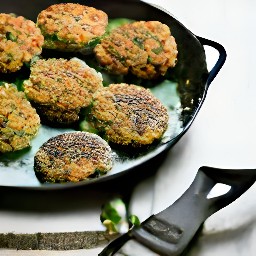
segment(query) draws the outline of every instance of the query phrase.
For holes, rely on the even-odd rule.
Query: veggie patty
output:
[[[30,146],[30,142],[32,138],[36,135],[40,126],[40,119],[35,110],[27,100],[24,93],[17,90],[16,86],[6,83],[0,86],[0,152],[4,153],[9,152],[20,150]]]
[[[104,87],[98,90],[93,96],[93,101],[90,119],[95,128],[104,133],[108,141],[122,145],[127,145],[138,146],[151,144],[155,139],[160,139],[167,128],[169,119],[167,110],[160,101],[152,94],[150,90],[139,86],[120,83],[122,84],[112,84],[108,87]]]
[[[112,168],[112,158],[111,149],[107,143],[100,137],[98,135],[86,132],[72,132],[70,133],[65,133],[57,136],[50,139],[41,146],[34,158],[34,170],[39,180],[43,182],[76,182],[87,179],[88,177],[96,172],[105,173]]]
[[[86,107],[91,104],[92,95],[98,88],[102,87],[102,75],[91,68],[83,61],[77,58],[73,58],[69,60],[60,58],[60,59],[51,58],[46,60],[41,59],[35,62],[31,67],[31,73],[29,79],[24,82],[24,87],[26,95],[38,111],[39,115],[46,121],[56,124],[71,124],[75,122],[79,119],[79,113],[81,109]]]
[[[123,25],[111,31],[109,35],[103,38],[100,44],[96,45],[94,49],[95,54],[98,61],[101,66],[106,69],[109,73],[125,75],[130,72],[136,76],[145,79],[154,79],[161,75],[165,75],[168,69],[173,67],[176,65],[178,52],[175,40],[168,26],[158,21],[139,21]]]
[[[44,37],[43,37],[39,28],[37,28],[34,22],[26,19],[22,16],[17,17],[10,14],[0,13],[0,72],[5,73],[18,71],[22,67],[25,62],[30,62],[33,57],[41,54],[42,50],[42,46],[44,41]]]
[[[100,10],[94,8],[79,4],[71,3],[61,3],[59,4],[55,4],[50,6],[46,9],[40,12],[37,19],[37,24],[45,38],[44,47],[50,49],[55,49],[63,51],[77,51],[82,50],[88,43],[97,38],[102,36],[105,32],[108,22],[108,17],[106,13]]]

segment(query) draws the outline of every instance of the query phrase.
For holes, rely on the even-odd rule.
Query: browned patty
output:
[[[39,13],[37,20],[37,24],[45,38],[44,48],[63,50],[61,51],[77,51],[83,49],[90,41],[103,35],[107,26],[108,22],[108,17],[106,13],[100,10],[94,8],[79,4],[71,3],[62,3],[56,4],[50,6],[46,9]]]
[[[8,14],[0,13],[0,72],[5,73],[10,72],[14,72],[20,69],[25,62],[29,62],[35,55],[41,54],[44,39],[41,33],[40,29],[38,29],[33,21],[28,20],[21,16],[15,17],[14,15]]]
[[[73,132],[69,133],[65,133],[57,136],[50,139],[41,146],[34,158],[34,169],[36,174],[40,181],[45,182],[76,182],[87,179],[88,177],[96,172],[105,173],[112,168],[112,158],[111,149],[107,143],[100,137],[98,135],[86,132]]]
[[[168,26],[158,21],[139,21],[124,25],[111,31],[110,35],[103,38],[100,44],[97,45],[94,50],[97,59],[100,65],[106,69],[109,73],[125,75],[130,72],[139,77],[145,79],[153,79],[161,75],[165,75],[168,69],[173,67],[176,65],[178,52],[176,43],[174,38],[171,34],[170,30]]]
[[[53,58],[45,60],[41,59],[34,63],[31,67],[31,74],[29,80],[24,82],[24,87],[26,95],[30,101],[34,104],[37,109],[40,116],[53,123],[71,124],[79,119],[79,113],[81,109],[86,107],[91,103],[92,95],[98,88],[102,87],[102,76],[93,69],[88,66],[82,61],[76,58],[70,60]]]
[[[16,86],[7,83],[0,86],[0,152],[4,153],[14,151],[20,150],[29,146],[31,140],[37,133],[40,126],[40,119],[35,110],[30,104],[27,100],[23,92],[18,92]]]
[[[117,144],[126,145],[138,146],[151,144],[155,140],[161,138],[163,134],[166,130],[168,125],[168,114],[167,110],[160,101],[149,90],[139,86],[126,84],[122,83],[123,84],[112,84],[107,87],[99,89],[93,96],[93,104],[91,110],[91,121],[95,128],[105,133],[106,139]]]

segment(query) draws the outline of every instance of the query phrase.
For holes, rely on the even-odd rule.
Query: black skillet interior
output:
[[[62,184],[41,184],[34,175],[33,166],[33,157],[39,146],[49,138],[57,134],[70,130],[71,129],[53,128],[43,125],[36,139],[33,140],[31,148],[14,154],[10,154],[0,155],[0,186],[43,189],[63,188],[73,186],[85,185],[108,180],[118,176],[130,170],[137,168],[144,163],[170,148],[178,141],[191,125],[204,100],[209,84],[218,72],[225,60],[225,51],[221,45],[211,41],[197,37],[186,28],[178,21],[166,12],[155,7],[138,0],[111,0],[105,1],[97,0],[75,1],[75,2],[97,8],[106,12],[110,19],[126,18],[134,20],[157,20],[169,26],[178,46],[178,63],[176,67],[168,72],[166,76],[160,80],[155,81],[150,86],[153,91],[160,97],[164,96],[163,100],[168,106],[171,116],[168,130],[164,135],[161,141],[155,143],[149,147],[136,150],[130,150],[113,147],[113,156],[115,160],[113,169],[107,174],[99,177],[73,184],[68,183]],[[10,0],[1,3],[0,12],[9,13],[14,13],[35,21],[38,13],[52,4],[69,1],[53,1],[49,0],[39,1],[19,0]],[[222,56],[222,60],[219,59],[212,71],[208,73],[204,48],[203,44],[208,44],[216,48]],[[26,76],[30,73],[24,69],[17,75]],[[8,76],[2,76],[1,80],[6,80],[10,79]],[[142,81],[138,81],[138,84],[148,86]],[[124,78],[125,82],[129,82],[129,78]],[[15,78],[12,74],[11,79]]]

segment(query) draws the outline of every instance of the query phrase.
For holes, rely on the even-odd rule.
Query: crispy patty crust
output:
[[[46,60],[40,59],[31,66],[31,73],[28,81],[24,81],[24,87],[25,93],[28,98],[36,108],[39,114],[45,120],[55,123],[70,124],[76,122],[79,118],[79,113],[81,109],[86,107],[91,103],[92,95],[98,88],[102,87],[102,76],[84,62],[77,58],[72,58],[71,60],[50,58]]]
[[[37,133],[40,126],[40,119],[35,110],[27,100],[24,93],[17,90],[16,86],[6,83],[0,86],[0,152],[4,153],[9,152],[20,150],[29,146],[31,140]]]
[[[100,10],[94,8],[79,4],[71,3],[62,3],[56,4],[50,6],[46,9],[39,13],[37,20],[37,24],[45,38],[44,47],[50,49],[55,49],[65,51],[78,51],[84,48],[90,41],[103,35],[107,26],[108,22],[108,17],[106,13]]]
[[[108,141],[122,145],[127,145],[138,146],[151,144],[155,140],[161,138],[163,134],[166,130],[168,125],[168,111],[158,99],[152,94],[150,90],[139,86],[120,83],[122,84],[112,84],[106,87],[99,89],[93,96],[93,101],[90,119],[95,128],[104,133]]]
[[[41,146],[34,158],[34,170],[39,180],[43,182],[77,182],[86,179],[97,171],[104,174],[112,168],[112,158],[111,149],[107,143],[100,137],[98,135],[86,132],[72,132],[70,133],[65,133],[57,136],[50,139]]]
[[[28,20],[21,16],[16,17],[10,14],[0,13],[0,72],[5,73],[18,71],[22,67],[24,63],[29,62],[35,55],[39,55],[42,51],[42,47],[44,40],[40,30],[36,26],[34,22],[30,20]]]
[[[158,21],[138,21],[132,23],[123,25],[118,28],[111,31],[110,35],[103,38],[100,44],[95,47],[94,50],[96,58],[100,65],[106,69],[109,73],[126,75],[130,72],[139,77],[145,79],[154,79],[161,75],[165,75],[168,69],[173,67],[176,65],[178,52],[175,40],[168,26]]]

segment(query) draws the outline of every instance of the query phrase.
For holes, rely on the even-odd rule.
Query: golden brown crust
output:
[[[70,60],[53,58],[46,60],[39,60],[31,66],[31,74],[29,80],[24,82],[24,86],[26,95],[39,111],[38,113],[48,120],[52,122],[69,124],[77,121],[79,117],[78,115],[81,108],[85,108],[91,103],[92,95],[98,88],[102,87],[102,79],[101,75],[87,65],[82,61],[76,58]]]
[[[37,133],[40,126],[40,119],[35,110],[30,104],[25,97],[24,92],[19,92],[14,85],[8,84],[0,85],[0,151],[2,153],[20,150],[29,146],[31,140]]]
[[[97,59],[101,66],[103,66],[109,72],[115,74],[121,74],[125,75],[130,72],[139,77],[145,79],[153,79],[161,75],[165,75],[168,69],[173,67],[176,65],[178,52],[176,43],[174,38],[171,34],[170,30],[168,26],[158,21],[140,21],[126,24],[114,30],[97,45],[94,50]]]
[[[22,67],[23,63],[28,62],[36,55],[41,54],[44,39],[41,33],[40,29],[38,29],[33,21],[27,20],[22,16],[16,17],[10,14],[0,13],[0,72],[5,73],[10,72],[14,72],[18,70]]]
[[[108,17],[106,13],[100,10],[95,9],[95,8],[73,3],[63,3],[59,4],[55,4],[50,6],[46,9],[39,13],[37,20],[37,24],[40,29],[45,37],[45,41],[44,48],[63,50],[64,51],[73,51],[82,49],[89,41],[98,37],[102,36],[105,32],[106,27],[108,23]]]
[[[122,83],[123,84],[112,84],[108,87],[104,87],[96,92],[93,97],[93,105],[91,111],[91,117],[93,125],[99,130],[104,132],[108,140],[117,144],[126,145],[138,146],[151,144],[155,140],[161,138],[161,137],[167,128],[168,122],[168,113],[166,108],[162,104],[149,90],[139,86],[126,84]]]
[[[112,167],[112,160],[111,149],[107,143],[101,138],[98,135],[86,132],[72,132],[70,133],[65,133],[52,138],[43,144],[35,155],[34,167],[37,177],[43,182],[75,182],[87,179],[91,175],[98,171],[102,173],[109,171]]]

